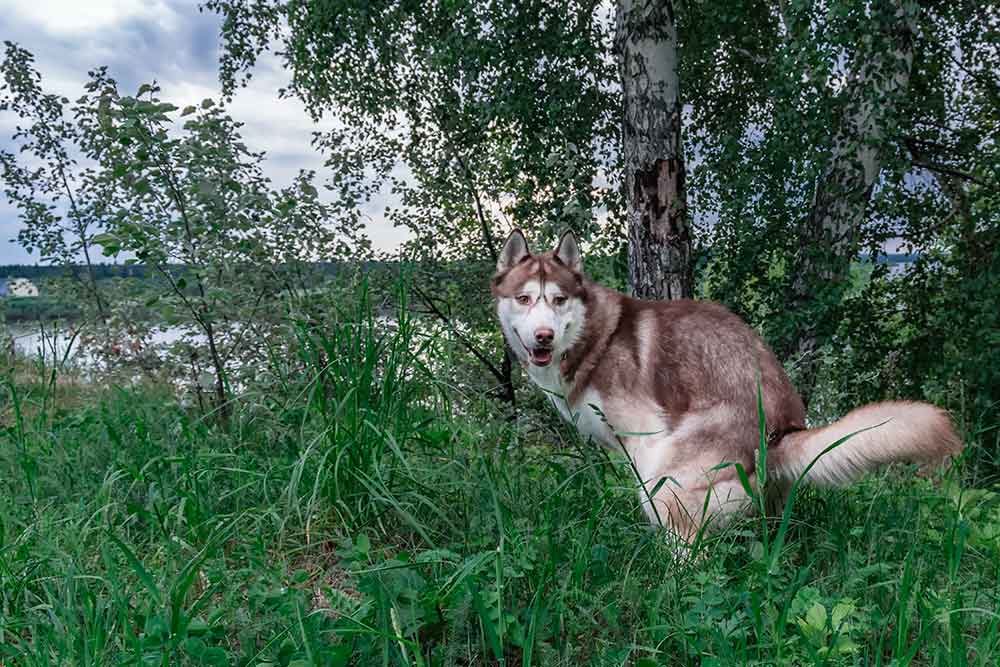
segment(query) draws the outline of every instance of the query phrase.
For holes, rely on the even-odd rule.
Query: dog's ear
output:
[[[572,231],[566,231],[561,237],[555,251],[555,256],[564,264],[573,271],[578,272],[582,272],[582,260],[580,250],[576,238]]]
[[[500,273],[510,269],[531,255],[526,240],[523,234],[519,229],[515,229],[508,237],[499,255],[497,263],[497,272]]]

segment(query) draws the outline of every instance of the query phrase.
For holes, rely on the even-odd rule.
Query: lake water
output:
[[[61,363],[65,357],[66,362],[85,368],[93,365],[94,359],[88,351],[80,349],[79,338],[66,328],[55,330],[47,326],[43,329],[38,323],[18,323],[7,325],[7,331],[13,340],[15,353],[21,356],[34,359],[43,358],[46,364]],[[148,341],[154,344],[172,343],[184,336],[185,330],[180,327],[169,327],[162,330],[158,329],[153,331]]]

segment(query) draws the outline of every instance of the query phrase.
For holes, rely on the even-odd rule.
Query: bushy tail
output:
[[[768,451],[769,473],[787,481],[796,480],[812,461],[828,447],[842,438],[862,429],[869,429],[855,435],[822,456],[806,475],[804,481],[821,486],[843,485],[884,464],[899,461],[933,463],[961,453],[963,446],[946,412],[930,404],[920,402],[894,401],[867,405],[854,410],[839,420],[825,427],[790,433]]]

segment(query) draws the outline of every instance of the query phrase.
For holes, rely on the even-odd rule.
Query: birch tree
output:
[[[616,37],[615,42],[620,72],[624,112],[622,123],[623,174],[629,247],[629,282],[632,292],[639,297],[658,299],[691,298],[693,290],[691,255],[691,228],[688,220],[685,187],[685,167],[681,137],[682,113],[678,59],[678,38],[673,5],[670,0],[619,0],[617,7]]]
[[[839,302],[847,285],[850,261],[857,256],[859,227],[865,218],[872,192],[882,168],[888,133],[905,101],[913,59],[913,39],[918,5],[908,0],[871,3],[870,19],[873,29],[863,35],[850,64],[844,95],[846,100],[823,171],[817,182],[811,207],[799,231],[800,247],[794,270],[791,305],[798,313],[801,324],[792,341],[788,352],[799,366],[798,381],[800,391],[807,403],[814,386],[819,363],[817,351],[820,341],[830,330],[831,305]],[[796,30],[795,26],[786,25],[786,31]]]

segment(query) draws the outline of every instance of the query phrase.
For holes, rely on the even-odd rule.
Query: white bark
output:
[[[681,106],[679,85],[677,35],[672,5],[669,0],[619,0],[617,9],[616,42],[624,100],[623,145],[629,238],[629,273],[632,292],[644,298],[672,299],[689,297],[692,291],[691,274],[691,243],[684,187],[685,174],[681,140]]]

